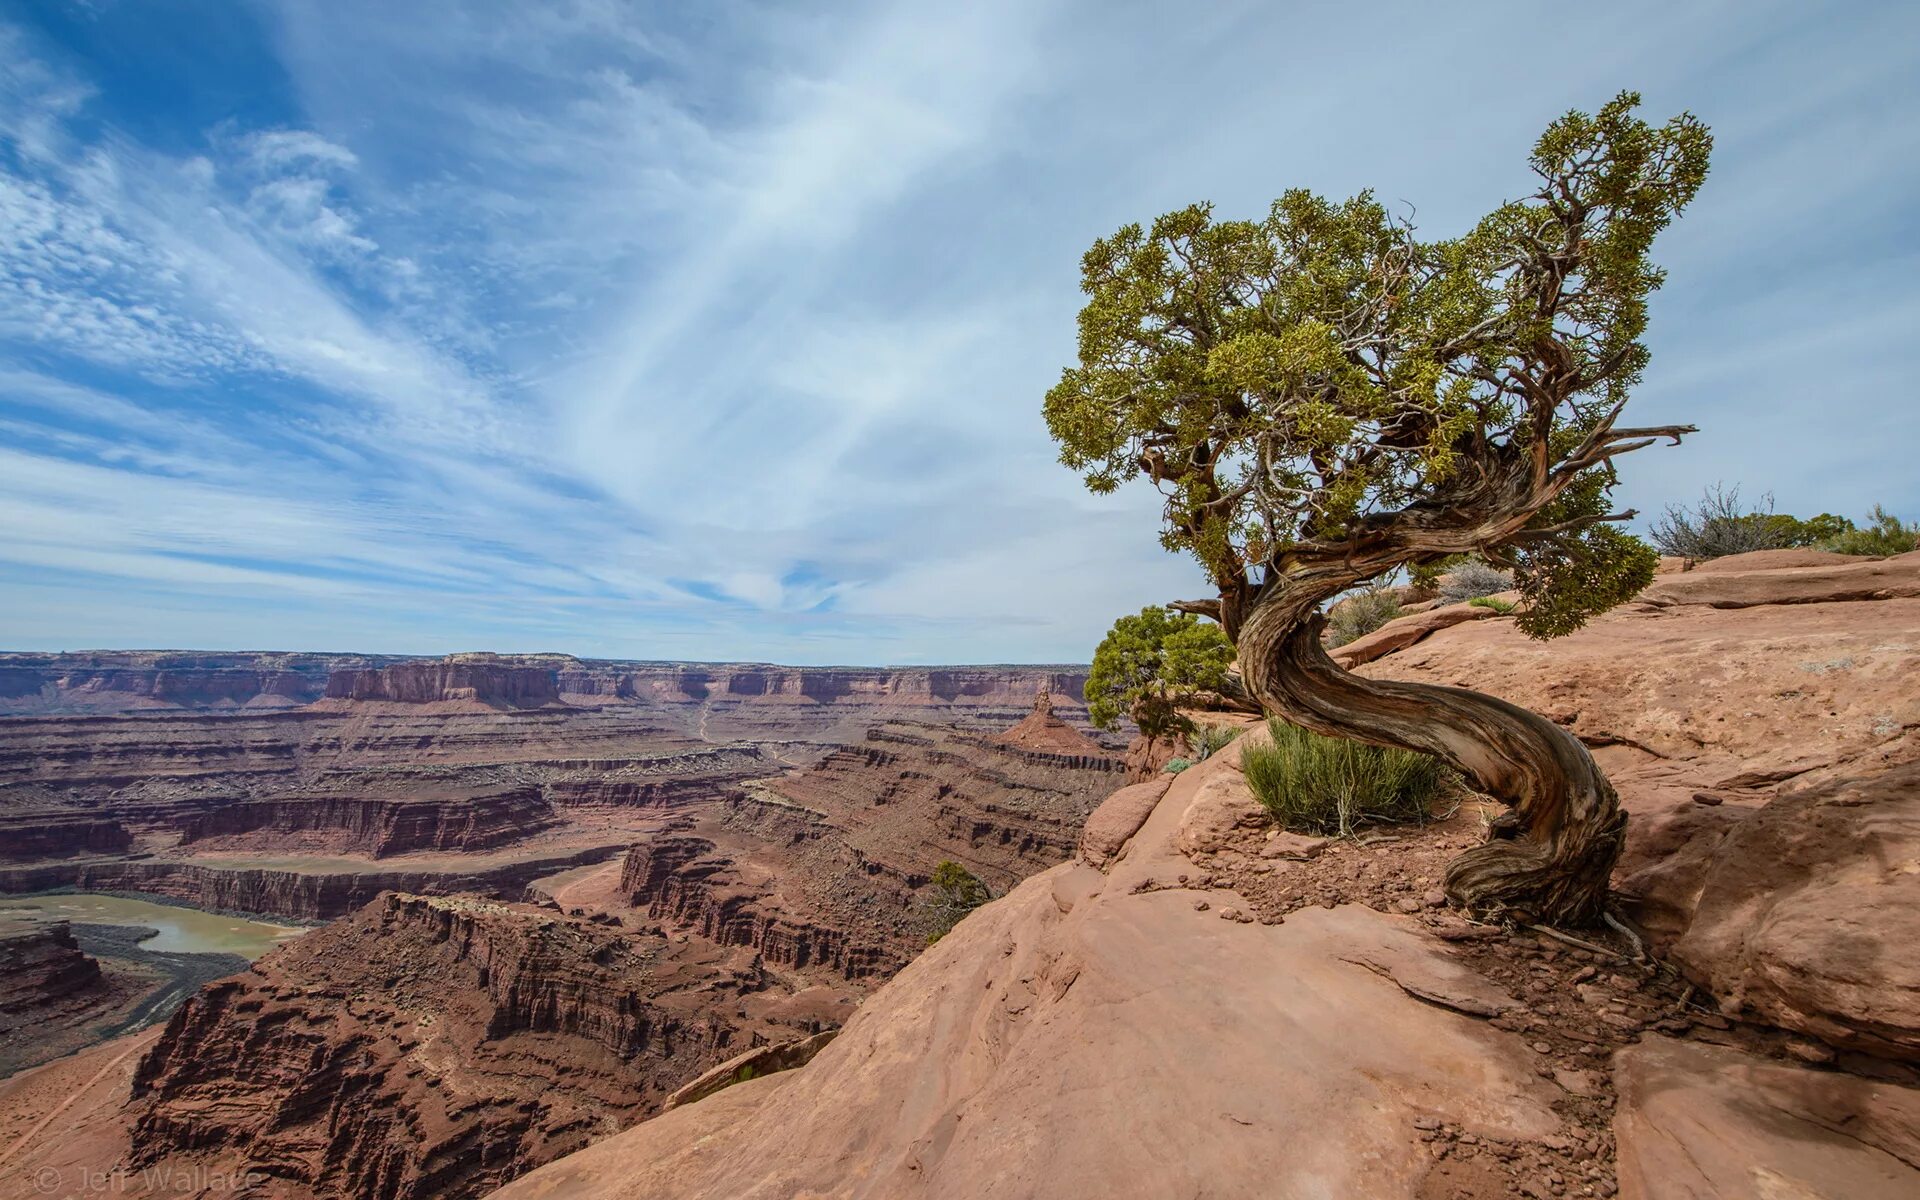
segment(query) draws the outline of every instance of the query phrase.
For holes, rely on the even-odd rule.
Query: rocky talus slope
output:
[[[1654,947],[1645,960],[1620,935],[1480,928],[1447,913],[1436,887],[1447,860],[1479,835],[1479,805],[1388,840],[1324,841],[1273,832],[1238,771],[1239,750],[1116,792],[1088,820],[1079,857],[1031,878],[974,914],[880,989],[807,1066],[730,1086],[540,1169],[499,1191],[499,1197],[1316,1197],[1621,1197],[1864,1200],[1920,1194],[1920,1079],[1913,1042],[1920,827],[1911,810],[1920,737],[1920,553],[1880,562],[1763,559],[1661,578],[1639,601],[1563,641],[1535,646],[1498,616],[1428,630],[1367,664],[1366,672],[1480,687],[1537,707],[1573,729],[1606,760],[1634,817],[1618,881]]]

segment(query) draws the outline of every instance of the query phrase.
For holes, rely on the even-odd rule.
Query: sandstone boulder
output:
[[[1336,663],[1349,669],[1414,645],[1437,631],[1468,622],[1486,619],[1498,614],[1491,608],[1459,603],[1430,609],[1391,621],[1373,632],[1331,651],[1331,656]]]
[[[1920,1059],[1920,843],[1920,763],[1909,763],[1867,779],[1792,790],[1737,824],[1719,841],[1704,873],[1690,924],[1671,952],[1675,961],[1731,1010],[1817,1037],[1831,1044],[1899,1058]]]
[[[1656,1037],[1625,1049],[1616,1057],[1618,1174],[1621,1200],[1901,1200],[1920,1194],[1920,1090],[1829,1072],[1819,1072],[1755,1057],[1736,1050]]]

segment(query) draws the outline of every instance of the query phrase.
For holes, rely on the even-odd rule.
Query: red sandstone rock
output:
[[[238,849],[255,848],[281,852],[362,853],[374,858],[420,851],[480,852],[520,840],[560,822],[536,785],[523,785],[480,795],[423,795],[416,793],[401,796],[283,795],[226,805],[185,823],[180,842],[200,848]]]
[[[1655,606],[1704,605],[1719,608],[1740,608],[1768,605],[1841,602],[1920,597],[1920,550],[1886,559],[1865,559],[1839,555],[1811,565],[1786,565],[1747,570],[1741,560],[1760,555],[1735,556],[1712,561],[1718,569],[1699,568],[1682,574],[1658,577],[1636,602]],[[1810,552],[1792,551],[1784,552],[1759,552],[1803,556]]]
[[[349,918],[289,944],[234,978],[211,985],[181,1008],[138,1068],[131,1110],[135,1164],[162,1167],[186,1150],[201,1170],[268,1170],[287,1187],[275,1195],[380,1197],[415,1200],[473,1196],[651,1111],[672,1089],[756,1039],[788,1041],[795,1031],[761,1015],[779,995],[746,955],[670,944],[529,906],[390,894]]]
[[[1497,615],[1493,609],[1464,603],[1456,603],[1430,609],[1390,621],[1379,629],[1331,651],[1331,656],[1338,664],[1349,669],[1414,645],[1437,631],[1465,622],[1489,618]]]
[[[1159,778],[1121,788],[1100,804],[1088,818],[1081,832],[1080,857],[1089,865],[1103,869],[1117,856],[1158,804],[1174,778],[1163,773]]]
[[[1834,1046],[1920,1061],[1920,874],[1912,866],[1920,861],[1920,762],[1911,762],[1866,778],[1790,790],[1734,826],[1719,840],[1704,871],[1691,921],[1672,949],[1673,959],[1721,1000],[1724,1009],[1813,1035]]]
[[[1072,756],[1107,756],[1107,752],[1079,731],[1053,714],[1050,693],[1044,689],[1036,696],[1033,712],[997,738],[1004,744],[1029,751]]]
[[[1900,1200],[1920,1194],[1920,1090],[1782,1064],[1728,1049],[1655,1037],[1621,1051],[1617,1058],[1618,1107],[1615,1120],[1620,1196],[1625,1200]]]
[[[1436,1114],[1480,1137],[1522,1142],[1555,1134],[1554,1086],[1539,1079],[1522,1042],[1445,1005],[1497,1010],[1511,1001],[1450,962],[1440,945],[1403,921],[1351,907],[1302,913],[1279,926],[1220,919],[1195,907],[1192,893],[1141,885],[1194,868],[1172,846],[1187,809],[1224,763],[1205,763],[1177,777],[1110,875],[1076,862],[1056,867],[968,917],[866,1003],[833,1043],[804,1068],[733,1086],[533,1173],[500,1193],[505,1200],[707,1197],[1083,1197],[1204,1195],[1213,1197],[1418,1196],[1435,1160],[1413,1124]]]
[[[131,844],[131,835],[119,821],[102,815],[63,810],[47,811],[28,811],[0,814],[0,861],[28,861],[77,855],[117,854],[126,851]]]
[[[81,951],[65,921],[43,923],[13,919],[10,915],[0,915],[0,1036],[9,1034],[33,1022],[36,1010],[102,985],[99,963]]]
[[[465,701],[498,708],[534,708],[559,703],[558,677],[550,668],[526,665],[490,656],[455,656],[447,659],[406,662],[375,669],[335,671],[329,678],[325,695],[328,700],[383,701],[416,704]]]

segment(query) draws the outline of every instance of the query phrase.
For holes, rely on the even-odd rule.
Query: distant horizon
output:
[[[800,670],[920,670],[1005,668],[1085,670],[1091,662],[1010,662],[864,663],[846,662],[796,663],[754,659],[610,658],[553,651],[517,651],[465,650],[433,654],[356,650],[230,649],[199,647],[89,647],[59,650],[0,648],[0,658],[12,656],[151,655],[233,655],[388,658],[393,659],[443,659],[460,655],[491,655],[502,658],[565,658],[584,663],[656,666],[769,667]]]
[[[1116,617],[1208,592],[1197,564],[1160,548],[1160,497],[1142,485],[1097,498],[1057,461],[1040,402],[1075,354],[1080,258],[1097,237],[1202,200],[1221,218],[1257,218],[1289,187],[1341,198],[1369,188],[1431,237],[1453,236],[1531,185],[1527,153],[1550,120],[1636,89],[1652,122],[1689,110],[1713,128],[1715,158],[1703,192],[1652,251],[1668,282],[1651,300],[1647,368],[1624,422],[1699,425],[1700,434],[1622,459],[1618,503],[1651,517],[1722,482],[1798,515],[1920,514],[1920,405],[1899,401],[1919,373],[1920,5],[1726,1],[1679,6],[1640,2],[1553,12],[1509,0],[1457,8],[1394,2],[1364,10],[1230,0],[1196,10],[1075,0],[990,0],[940,7],[876,0],[809,6],[401,5],[360,0],[14,4],[0,22],[0,637],[21,644],[410,646],[410,655],[539,644],[611,661],[934,664],[1085,661]]]

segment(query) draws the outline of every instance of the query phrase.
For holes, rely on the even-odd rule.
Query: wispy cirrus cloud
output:
[[[1077,254],[1097,235],[1199,198],[1251,214],[1288,185],[1409,200],[1426,229],[1448,232],[1524,185],[1524,148],[1554,113],[1638,86],[1656,113],[1693,107],[1720,135],[1715,174],[1697,209],[1662,244],[1673,278],[1657,303],[1646,415],[1705,426],[1688,448],[1628,467],[1628,501],[1652,508],[1717,477],[1775,490],[1783,508],[1856,511],[1875,499],[1920,508],[1902,453],[1920,419],[1883,400],[1913,374],[1911,257],[1920,20],[1900,6],[1631,5],[1538,18],[1519,3],[1457,13],[1408,4],[1361,16],[1328,6],[1043,3],[634,6],[605,0],[443,7],[289,0],[232,10],[218,31],[149,21],[138,6],[39,9],[0,29],[0,600],[16,642],[551,649],[622,655],[897,661],[1084,658],[1114,614],[1197,588],[1197,572],[1157,549],[1152,495],[1092,499],[1052,459],[1037,400],[1072,351]],[[1496,70],[1464,69],[1494,41],[1508,48]]]

